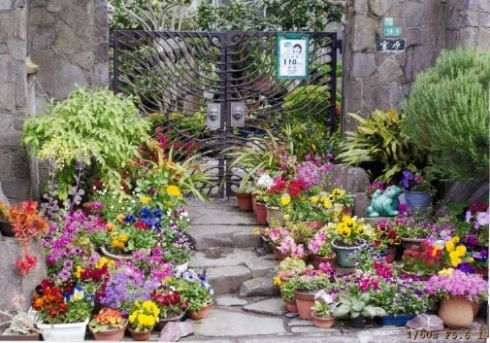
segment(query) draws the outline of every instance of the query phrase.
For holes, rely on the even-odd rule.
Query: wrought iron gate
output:
[[[228,167],[231,158],[222,152],[231,146],[252,143],[255,137],[263,135],[265,129],[275,130],[288,111],[287,95],[298,89],[306,93],[310,91],[306,86],[313,85],[323,88],[328,100],[320,110],[307,103],[301,104],[299,110],[312,115],[322,115],[332,131],[334,127],[336,84],[336,59],[339,43],[335,33],[309,32],[309,73],[304,80],[280,80],[276,78],[276,48],[277,32],[238,31],[226,32],[167,32],[120,30],[113,33],[114,60],[112,85],[114,91],[135,95],[139,102],[140,111],[153,116],[158,124],[157,139],[164,145],[174,140],[174,156],[181,159],[199,152],[203,157],[200,165],[203,171],[212,173],[215,186],[203,191],[209,196],[228,196],[234,193],[236,184],[240,181],[240,174]]]

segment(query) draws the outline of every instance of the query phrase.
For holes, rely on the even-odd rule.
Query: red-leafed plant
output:
[[[35,267],[37,260],[30,252],[30,244],[33,239],[40,236],[48,230],[49,223],[38,210],[38,203],[33,201],[24,201],[21,206],[16,205],[12,205],[9,212],[10,216],[10,221],[13,227],[15,237],[20,243],[23,248],[24,257],[15,261],[15,264],[21,273],[21,274],[25,275],[31,271]]]

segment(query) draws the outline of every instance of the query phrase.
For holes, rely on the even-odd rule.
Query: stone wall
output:
[[[366,117],[375,109],[397,108],[409,92],[417,73],[433,65],[442,49],[453,49],[459,46],[476,46],[481,50],[490,48],[490,1],[486,0],[352,0],[346,11],[346,27],[343,57],[343,77],[344,113],[342,121],[342,132],[354,130],[357,124],[355,120],[351,120],[347,113],[354,112]],[[376,42],[380,38],[400,38],[405,40],[405,48],[400,51],[377,51]],[[392,18],[394,25],[401,27],[401,35],[397,37],[385,37],[384,32],[384,18]]]
[[[37,177],[30,170],[37,174],[37,165],[31,165],[25,149],[19,146],[23,121],[28,116],[42,113],[42,106],[50,98],[57,100],[64,99],[72,89],[83,86],[92,87],[107,86],[109,82],[108,69],[108,45],[109,37],[106,1],[98,0],[0,0],[0,180],[4,192],[13,203],[38,196],[35,187],[31,187],[31,181]],[[39,66],[38,72],[28,77],[25,62],[29,54],[33,63]]]
[[[24,148],[19,147],[20,138],[22,133],[23,122],[27,114],[26,106],[27,86],[26,58],[27,54],[27,36],[26,23],[27,11],[23,1],[3,0],[0,3],[0,179],[3,190],[7,196],[14,201],[20,199],[26,199],[29,195],[29,168],[26,152]]]

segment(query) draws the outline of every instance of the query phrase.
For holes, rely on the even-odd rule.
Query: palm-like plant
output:
[[[404,169],[410,169],[414,167],[421,168],[426,165],[427,153],[422,153],[415,145],[411,143],[408,136],[401,129],[402,118],[399,113],[394,110],[380,111],[382,110],[375,110],[368,119],[353,113],[348,114],[359,123],[356,131],[352,131],[346,132],[346,138],[343,143],[341,152],[336,158],[345,165],[364,166],[371,163],[378,164],[382,170],[378,175],[372,175],[373,178],[387,181],[391,180]]]

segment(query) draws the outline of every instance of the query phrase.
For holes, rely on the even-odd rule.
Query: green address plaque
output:
[[[277,79],[307,79],[309,72],[308,68],[309,64],[309,35],[301,33],[278,33],[277,38],[276,61],[277,59],[276,76]]]

